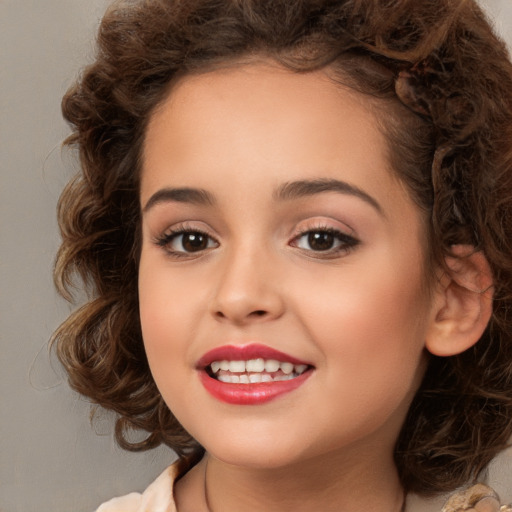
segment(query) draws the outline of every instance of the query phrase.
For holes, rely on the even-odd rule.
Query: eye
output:
[[[360,242],[352,236],[337,230],[330,228],[322,229],[310,230],[301,234],[294,239],[292,245],[304,250],[323,253],[336,253],[346,251],[355,246]]]
[[[170,253],[176,255],[183,255],[201,252],[213,248],[218,247],[218,242],[204,232],[196,230],[177,229],[167,233],[157,240],[157,244],[165,248]]]

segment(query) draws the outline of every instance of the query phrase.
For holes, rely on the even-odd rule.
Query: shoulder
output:
[[[512,512],[512,488],[512,447],[501,452],[484,471],[480,473],[478,478],[479,484],[462,488],[455,492],[447,495],[441,495],[430,499],[411,494],[407,499],[406,512]]]
[[[442,509],[442,512],[457,512],[461,511],[488,512],[512,512],[512,507],[507,505],[502,505],[498,494],[491,488],[483,484],[476,484],[468,489],[454,494],[450,497]]]
[[[497,493],[489,486],[480,483],[468,488],[458,491],[447,496],[439,496],[435,498],[421,498],[415,495],[408,496],[405,510],[413,512],[512,512],[512,506],[503,505]]]
[[[123,496],[114,498],[100,505],[96,512],[144,512],[148,510],[152,512],[176,512],[173,495],[173,490],[174,482],[178,474],[178,464],[173,464],[166,469],[153,483],[151,483],[143,493],[133,493]]]

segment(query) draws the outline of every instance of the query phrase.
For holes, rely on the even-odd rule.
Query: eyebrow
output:
[[[356,186],[344,181],[333,179],[316,179],[314,180],[302,180],[285,183],[278,188],[274,194],[274,198],[282,201],[291,200],[314,195],[326,192],[335,192],[354,196],[371,205],[380,215],[385,216],[382,208],[375,198]]]
[[[158,204],[168,202],[189,203],[199,205],[212,205],[216,202],[214,196],[209,192],[203,189],[185,187],[183,188],[164,188],[159,190],[152,195],[143,208],[143,214]]]
[[[335,192],[354,196],[364,201],[370,205],[381,215],[385,216],[381,206],[373,197],[356,186],[341,180],[331,179],[317,179],[313,180],[301,180],[284,183],[275,190],[273,196],[276,201],[285,201],[307,197],[327,192]],[[196,188],[185,187],[181,188],[164,188],[159,190],[152,195],[143,208],[142,213],[146,212],[158,204],[168,202],[189,203],[199,205],[210,206],[216,203],[214,196],[206,190]]]

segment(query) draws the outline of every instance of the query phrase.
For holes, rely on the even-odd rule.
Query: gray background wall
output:
[[[84,512],[94,510],[100,502],[112,496],[143,488],[174,458],[170,450],[162,449],[143,454],[130,454],[116,448],[112,440],[112,424],[107,414],[103,414],[93,429],[89,424],[89,405],[69,390],[58,364],[48,354],[47,341],[51,333],[71,309],[54,293],[51,276],[52,262],[58,243],[55,215],[55,206],[60,190],[73,171],[73,161],[60,153],[60,143],[68,131],[60,116],[60,99],[81,66],[91,59],[93,34],[109,0],[0,0],[0,437],[0,512]],[[496,20],[496,26],[512,47],[512,0],[484,0]],[[511,494],[512,475],[508,482],[502,478],[502,493]]]

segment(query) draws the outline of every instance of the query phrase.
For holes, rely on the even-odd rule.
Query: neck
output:
[[[247,512],[309,512],[313,510],[353,512],[363,510],[370,510],[378,512],[400,512],[404,500],[403,493],[391,455],[379,461],[377,455],[370,458],[356,457],[352,460],[348,460],[345,454],[337,460],[330,454],[329,461],[321,457],[297,464],[280,468],[265,469],[243,468],[227,464],[207,454],[195,470],[203,482],[204,492],[204,502],[202,509],[206,512],[234,512],[242,509]]]

